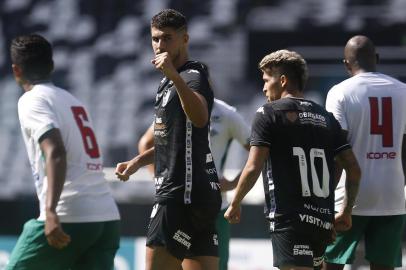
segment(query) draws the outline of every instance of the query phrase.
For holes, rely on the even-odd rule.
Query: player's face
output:
[[[186,47],[188,39],[188,37],[185,30],[176,30],[170,27],[166,27],[162,29],[154,28],[156,27],[151,27],[152,47],[155,55],[165,52],[168,52],[171,57],[172,61],[176,60],[179,57]]]
[[[263,80],[264,82],[263,91],[266,97],[268,102],[269,102],[280,99],[282,94],[283,89],[282,89],[280,80],[280,76],[278,75],[270,69],[265,69],[265,71],[263,71]]]
[[[14,64],[12,64],[12,68],[15,80],[16,81],[18,85],[22,86],[24,82],[22,75],[22,70],[18,65]]]

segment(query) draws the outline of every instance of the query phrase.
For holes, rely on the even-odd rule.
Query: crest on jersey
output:
[[[290,112],[286,112],[286,117],[290,122],[294,122],[296,121],[298,117],[297,113],[293,111],[288,111]]]

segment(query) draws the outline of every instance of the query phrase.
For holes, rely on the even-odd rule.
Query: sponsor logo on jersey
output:
[[[324,229],[329,230],[333,228],[333,224],[329,222],[327,222],[313,216],[312,216],[305,214],[299,214],[300,219],[303,223],[304,222],[315,225]]]
[[[261,108],[258,108],[256,112],[259,113],[265,114],[264,111],[264,107],[259,107]]]
[[[162,124],[162,122],[163,122],[161,117],[156,117],[155,119],[155,123],[158,124]]]
[[[87,163],[86,165],[88,170],[95,171],[99,171],[103,169],[103,165],[99,163]]]
[[[210,183],[212,190],[220,190],[220,184],[215,182],[210,182]]]
[[[299,114],[299,118],[309,118],[325,121],[325,117],[322,115],[316,113],[308,112],[302,112],[300,113]]]
[[[366,154],[366,158],[369,159],[396,159],[397,155],[396,152],[369,152]]]
[[[180,230],[179,230],[174,234],[173,239],[183,245],[188,249],[190,249],[191,243],[190,244],[191,237],[187,234],[184,232]]]
[[[210,169],[206,169],[206,173],[210,175],[215,174],[217,174],[216,168],[208,168]]]
[[[313,256],[313,251],[311,250],[309,245],[294,245],[293,250],[293,255],[296,256],[300,255],[301,256]]]
[[[313,204],[304,204],[304,208],[315,211],[316,212],[323,214],[327,214],[329,215],[333,212],[330,209],[326,208],[324,208],[312,205]]]

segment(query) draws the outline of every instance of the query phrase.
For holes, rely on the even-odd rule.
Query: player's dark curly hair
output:
[[[261,60],[258,66],[260,70],[265,71],[266,69],[270,69],[275,70],[278,75],[284,75],[300,88],[297,90],[303,91],[307,80],[308,74],[306,61],[304,59],[301,55],[293,51],[285,50],[278,50],[267,55]]]
[[[51,44],[43,37],[37,34],[30,34],[16,37],[12,40],[10,48],[11,59],[12,63],[19,66],[22,70],[22,74],[23,78],[29,82],[32,82],[44,80],[48,80],[53,69],[52,48]]]
[[[164,9],[152,17],[151,23],[151,27],[154,27],[158,29],[162,29],[166,27],[168,27],[172,28],[176,30],[187,29],[187,25],[186,18],[184,15],[177,11],[173,9]]]

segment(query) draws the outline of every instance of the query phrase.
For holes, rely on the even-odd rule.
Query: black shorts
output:
[[[299,232],[293,229],[288,229],[285,231],[272,232],[271,235],[272,244],[273,248],[274,266],[279,268],[286,265],[290,265],[304,267],[308,267],[316,269],[320,268],[323,261],[324,254],[327,244],[331,238],[331,234],[330,232],[315,230],[309,233]]]
[[[163,246],[175,257],[181,260],[192,257],[199,256],[218,256],[218,242],[215,224],[216,217],[219,211],[218,205],[199,207],[189,205],[170,203],[165,204],[155,204],[153,208],[147,234],[147,246]]]

